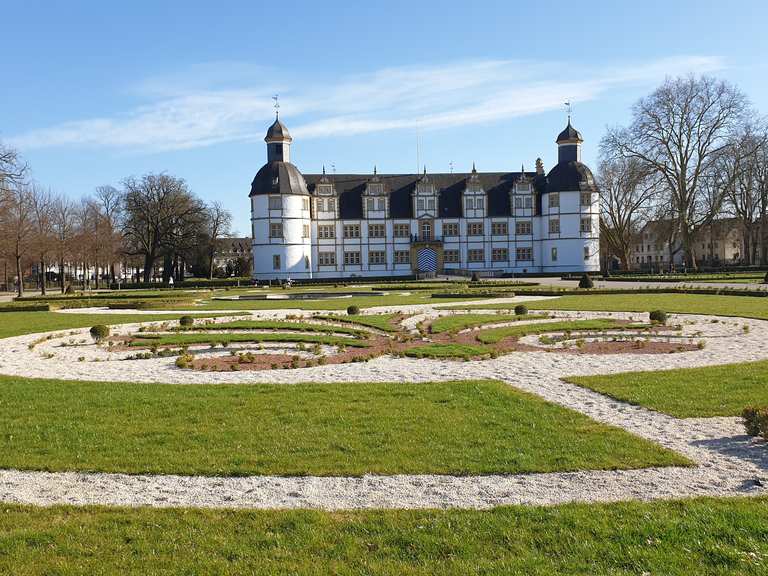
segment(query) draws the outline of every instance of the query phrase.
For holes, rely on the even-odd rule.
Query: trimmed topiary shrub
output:
[[[179,323],[181,327],[190,327],[194,324],[194,320],[191,316],[185,315],[186,316],[183,316],[179,319]]]
[[[768,441],[768,407],[748,407],[743,410],[742,415],[747,434],[753,436],[760,436]]]
[[[528,307],[522,304],[518,304],[520,305],[515,306],[514,311],[515,315],[521,316],[523,315],[527,315],[528,313]]]
[[[592,280],[589,275],[585,274],[583,274],[580,279],[578,287],[584,289],[590,289],[594,287],[594,284]]]
[[[358,315],[360,314],[360,310],[358,306],[354,305],[349,305],[346,310],[348,315]]]
[[[667,313],[662,310],[654,310],[649,313],[649,318],[652,323],[661,324],[666,324],[667,320]]]
[[[473,272],[471,278],[471,282],[478,282],[479,280],[479,276],[477,272]]]
[[[98,343],[110,335],[110,330],[108,326],[104,325],[96,325],[90,328],[90,334],[94,341]]]

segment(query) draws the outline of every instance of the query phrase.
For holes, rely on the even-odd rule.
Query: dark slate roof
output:
[[[363,219],[362,197],[366,185],[374,175],[337,174],[327,176],[335,186],[339,199],[340,218],[345,219]],[[440,197],[439,202],[439,218],[458,218],[462,216],[461,203],[461,195],[471,174],[467,173],[454,173],[452,174],[428,174],[429,179],[435,187]],[[507,173],[477,173],[480,184],[484,190],[488,199],[488,216],[510,216],[510,207],[509,192],[516,181],[520,178],[521,172],[509,172]],[[407,219],[413,218],[411,195],[423,174],[386,175],[378,174],[390,198],[390,218]],[[309,189],[313,192],[318,182],[324,175],[321,174],[304,175]],[[536,178],[536,172],[526,172],[527,177],[534,179],[534,184],[537,188],[543,184],[543,177]]]
[[[309,194],[305,180],[297,167],[290,163],[274,161],[266,164],[259,170],[252,182],[250,196],[262,194],[298,194],[305,195]]]
[[[590,169],[583,163],[577,161],[559,162],[547,175],[545,189],[546,192],[556,192],[581,190],[586,191],[597,191],[593,175]]]
[[[277,118],[276,118],[273,124],[269,127],[265,137],[265,141],[282,140],[288,141],[292,141],[292,137],[290,135],[286,126]]]
[[[573,140],[584,141],[580,133],[574,128],[573,128],[569,119],[567,127],[558,135],[556,142],[559,143],[563,141],[575,141]]]

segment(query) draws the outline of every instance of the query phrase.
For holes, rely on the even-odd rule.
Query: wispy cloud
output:
[[[290,121],[292,133],[304,139],[407,129],[436,129],[491,122],[561,108],[563,101],[584,102],[596,99],[617,88],[655,83],[670,75],[711,72],[724,67],[718,57],[686,56],[641,62],[627,62],[620,66],[589,67],[557,62],[493,60],[471,61],[431,66],[388,68],[361,75],[312,81],[282,78],[269,84],[258,78],[278,77],[278,72],[243,63],[222,63],[201,65],[181,75],[144,79],[135,86],[137,96],[148,102],[114,117],[74,120],[12,136],[11,143],[22,149],[69,146],[100,147],[147,151],[178,150],[260,138],[265,124],[272,116],[271,95],[280,92],[283,117]]]

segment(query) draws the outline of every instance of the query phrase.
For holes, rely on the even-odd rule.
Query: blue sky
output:
[[[416,171],[416,139],[421,138],[421,162],[434,172],[467,171],[475,161],[479,170],[498,171],[531,168],[539,155],[549,169],[556,159],[555,137],[565,124],[564,100],[573,102],[574,125],[585,135],[584,160],[593,165],[605,126],[626,123],[633,103],[670,75],[708,73],[733,81],[745,91],[761,114],[768,113],[768,44],[764,41],[767,1],[616,1],[454,2],[448,1],[280,2],[96,2],[24,0],[3,5],[3,43],[10,52],[3,60],[3,89],[0,93],[0,139],[21,149],[39,183],[77,198],[101,184],[117,184],[126,176],[161,170],[185,178],[196,193],[209,200],[218,199],[234,212],[236,229],[247,233],[249,181],[265,160],[264,132],[273,118],[271,94],[280,93],[281,115],[294,136],[293,161],[306,174],[335,165],[337,172],[370,172],[375,163],[381,173]]]

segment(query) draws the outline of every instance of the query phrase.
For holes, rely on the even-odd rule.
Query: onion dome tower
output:
[[[540,211],[542,218],[542,271],[547,272],[547,268],[563,270],[562,262],[572,262],[571,268],[573,272],[598,271],[600,267],[599,250],[599,199],[593,173],[581,160],[582,135],[572,125],[569,115],[567,127],[557,136],[558,162],[538,184],[542,192]]]
[[[260,168],[252,182],[250,194],[253,247],[253,278],[258,279],[299,279],[312,278],[310,196],[303,176],[296,166],[290,163],[290,147],[293,139],[277,113],[275,121],[269,128],[264,139],[267,146],[267,163]]]

